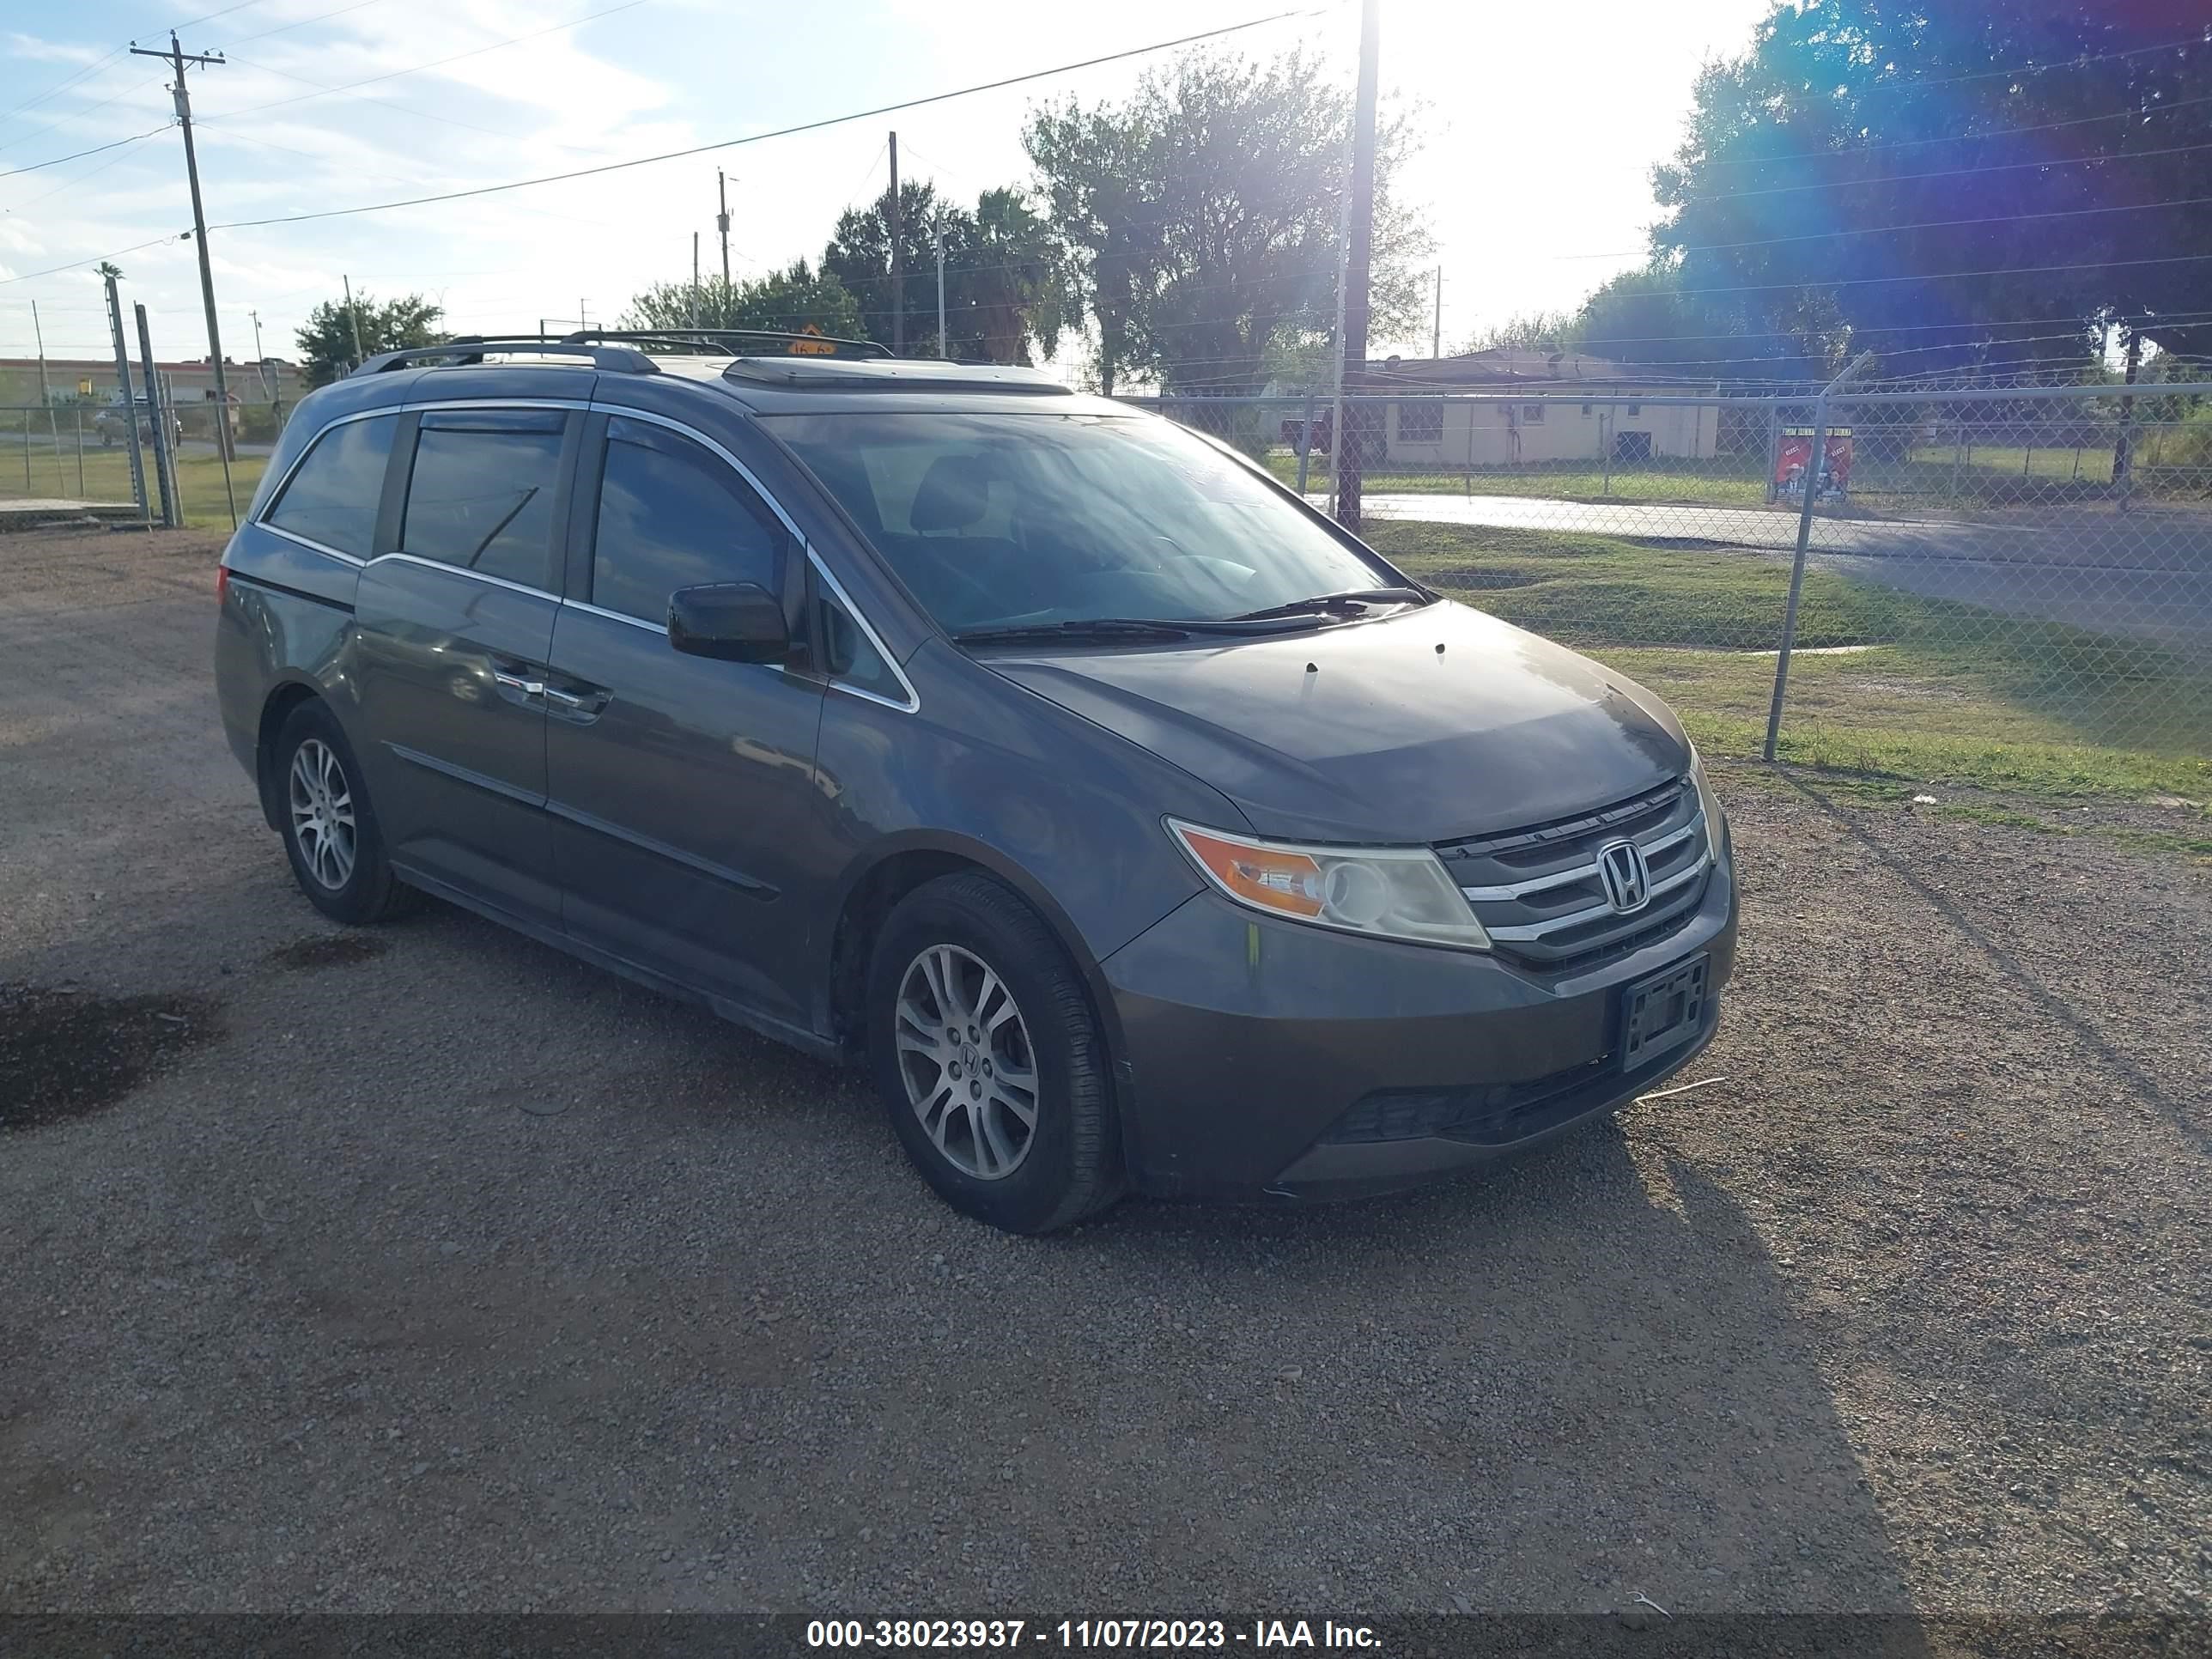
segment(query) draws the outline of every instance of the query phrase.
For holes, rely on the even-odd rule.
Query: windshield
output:
[[[842,503],[940,626],[955,634],[1117,619],[1224,620],[1323,594],[1371,589],[1401,580],[1385,565],[1364,558],[1233,459],[1169,422],[1091,415],[871,412],[767,417],[762,423],[782,439]]]

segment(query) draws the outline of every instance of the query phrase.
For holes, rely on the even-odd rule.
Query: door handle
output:
[[[580,722],[588,722],[599,716],[611,698],[611,694],[605,689],[592,686],[564,686],[548,684],[539,687],[552,711]]]
[[[544,696],[547,689],[544,682],[495,668],[493,676],[496,685],[526,697]]]

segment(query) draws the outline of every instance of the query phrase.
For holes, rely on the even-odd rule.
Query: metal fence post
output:
[[[79,405],[73,412],[79,500],[86,499],[86,483],[84,463],[82,407]]]
[[[1778,495],[1778,473],[1782,424],[1779,402],[1769,403],[1768,412],[1764,492],[1766,504],[1774,505]]]
[[[1307,493],[1310,458],[1313,439],[1313,423],[1315,395],[1310,386],[1304,398],[1297,452],[1298,459],[1297,489],[1301,498]]]
[[[1871,351],[1862,354],[1822,389],[1815,401],[1812,447],[1802,477],[1802,497],[1794,560],[1778,655],[1778,663],[1762,757],[1768,763],[1775,761],[1788,674],[1793,649],[1813,519],[1821,477],[1825,473],[1829,396],[1875,356]]]
[[[1610,473],[1613,457],[1614,427],[1614,412],[1613,405],[1609,402],[1600,433],[1603,471],[1601,495],[1610,496]]]

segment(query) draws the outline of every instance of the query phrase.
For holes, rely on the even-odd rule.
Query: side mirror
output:
[[[671,596],[667,627],[669,642],[678,652],[723,660],[757,663],[781,662],[790,648],[790,637],[781,603],[765,587],[756,582],[700,585],[675,591]]]

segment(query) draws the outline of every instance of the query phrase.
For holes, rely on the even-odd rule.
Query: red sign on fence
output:
[[[1774,482],[1781,496],[1800,499],[1804,476],[1812,454],[1813,434],[1807,431],[1784,434],[1778,441]],[[1819,482],[1816,498],[1844,495],[1848,490],[1852,462],[1852,439],[1850,434],[1831,434],[1827,436],[1826,465]]]

